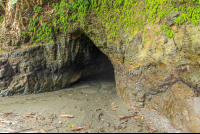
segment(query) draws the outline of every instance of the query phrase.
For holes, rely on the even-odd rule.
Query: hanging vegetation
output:
[[[108,38],[111,43],[113,37],[117,38],[120,34],[120,28],[128,31],[134,36],[134,32],[144,27],[146,23],[154,23],[156,19],[162,22],[169,13],[178,12],[181,14],[174,18],[174,23],[179,25],[185,22],[190,23],[197,25],[199,20],[200,12],[200,0],[6,0],[4,1],[0,0],[0,4],[5,11],[4,19],[1,19],[1,35],[8,33],[15,34],[18,38],[24,34],[30,34],[32,42],[37,42],[44,41],[53,42],[52,33],[64,33],[68,32],[72,29],[77,26],[81,26],[83,30],[87,24],[86,15],[91,14],[95,14],[97,17],[97,21],[103,24],[103,26],[109,31]],[[170,38],[174,36],[170,28],[165,21],[161,27],[161,29],[165,32],[164,34]],[[23,17],[28,15],[29,18]]]

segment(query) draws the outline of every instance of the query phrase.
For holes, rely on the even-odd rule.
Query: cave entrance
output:
[[[81,49],[83,50],[75,59],[75,64],[79,66],[79,69],[77,70],[82,70],[81,76],[82,77],[75,82],[73,83],[68,87],[70,88],[79,87],[77,86],[83,85],[94,82],[94,83],[98,81],[99,82],[98,88],[105,87],[99,83],[111,85],[114,85],[115,88],[115,86],[114,69],[112,64],[108,57],[100,50],[95,45],[89,38],[84,35],[83,34],[79,42],[81,42],[83,46]],[[90,41],[85,41],[85,40],[89,40]],[[88,62],[86,65],[85,62]],[[88,57],[90,57],[89,60],[88,59]],[[83,43],[86,42],[85,44]],[[85,60],[86,58],[87,60]],[[84,64],[83,62],[84,60]]]

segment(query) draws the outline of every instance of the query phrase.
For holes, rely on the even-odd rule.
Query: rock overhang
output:
[[[1,55],[1,88],[1,96],[7,95],[20,94],[36,93],[57,90],[68,86],[82,77],[86,77],[92,68],[91,63],[95,62],[95,58],[96,59],[100,60],[99,67],[101,68],[94,71],[99,72],[104,70],[108,66],[102,66],[104,62],[101,60],[108,60],[108,57],[101,53],[100,51],[86,35],[78,28],[75,32],[71,33],[66,42],[60,42],[52,44],[47,45],[43,45],[33,46],[29,48],[15,51]]]

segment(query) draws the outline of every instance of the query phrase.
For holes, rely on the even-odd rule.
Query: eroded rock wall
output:
[[[200,74],[199,70],[200,60],[199,53],[200,55],[200,32],[199,34],[200,26],[194,26],[191,24],[175,25],[171,24],[171,28],[174,35],[171,39],[163,35],[163,32],[160,28],[160,23],[148,24],[145,26],[146,32],[142,29],[136,32],[133,36],[125,29],[120,33],[120,37],[112,40],[114,42],[109,42],[107,38],[108,31],[102,25],[95,21],[93,16],[92,25],[90,28],[86,26],[84,35],[88,36],[99,49],[108,56],[112,63],[114,68],[116,85],[116,89],[119,95],[130,107],[149,108],[155,109],[161,114],[171,120],[174,127],[185,132],[200,132],[200,127],[198,123],[200,119],[198,106],[200,89]],[[0,63],[1,69],[0,68],[1,91],[1,95],[10,95],[16,93],[24,94],[45,91],[52,91],[66,86],[80,78],[85,66],[90,59],[90,53],[87,47],[83,47],[84,41],[75,42],[76,38],[70,43],[59,43],[51,45],[33,47],[26,50],[19,50],[14,52],[8,53],[1,57]],[[86,45],[91,43],[87,42]]]
[[[108,39],[102,34],[107,34],[108,31],[105,31],[101,25],[95,26],[93,28],[93,35],[88,35],[102,51],[110,58],[115,69],[115,76],[117,92],[124,101],[131,107],[143,107],[157,110],[162,115],[169,119],[174,127],[183,131],[184,132],[200,132],[200,126],[198,122],[200,119],[198,105],[200,90],[199,86],[200,76],[199,68],[200,62],[199,52],[200,42],[200,32],[199,34],[200,26],[194,26],[191,24],[175,25],[171,24],[171,29],[174,34],[172,38],[163,35],[164,32],[160,29],[160,24],[158,21],[153,24],[147,24],[144,29],[147,29],[147,33],[142,30],[138,31],[133,36],[126,32],[122,32],[117,40],[113,38],[114,42],[109,42]]]
[[[94,60],[97,49],[93,44],[91,40],[83,35],[80,35],[75,38],[66,42],[61,42],[53,44],[45,45],[34,46],[26,49],[20,50],[15,51],[1,55],[0,62],[0,91],[1,96],[17,94],[24,94],[44,92],[57,90],[68,86],[72,83],[76,81],[81,77],[82,73],[86,68],[87,65],[93,60]],[[84,75],[88,75],[85,72]]]
[[[200,132],[198,108],[194,105],[198,103],[200,90],[199,85],[199,79],[200,81],[199,72],[199,44],[199,31],[198,33],[199,26],[185,25],[179,26],[171,26],[174,33],[174,37],[170,39],[162,35],[156,35],[156,29],[159,29],[159,27],[155,25],[153,27],[155,31],[144,34],[139,33],[132,38],[132,39],[126,46],[124,57],[124,64],[119,64],[115,63],[118,71],[118,75],[116,75],[116,82],[118,86],[118,91],[121,97],[131,106],[152,108],[158,111],[163,115],[170,119],[173,125],[178,129],[180,129],[185,132]],[[145,38],[146,42],[142,41],[143,38]],[[181,85],[178,87],[176,86]]]

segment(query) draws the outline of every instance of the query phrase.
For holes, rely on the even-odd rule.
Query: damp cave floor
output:
[[[106,133],[104,132],[113,133],[129,133],[140,133],[169,132],[166,130],[155,127],[161,122],[154,123],[149,120],[145,114],[147,112],[141,112],[135,109],[130,109],[120,98],[117,94],[115,90],[115,82],[112,78],[103,79],[91,79],[80,81],[73,85],[68,88],[52,92],[48,92],[37,94],[32,94],[23,96],[17,95],[6,97],[0,98],[0,132],[15,132],[30,133],[28,132],[37,133],[42,133],[46,132],[51,133],[69,133]],[[120,117],[133,115],[134,114],[135,116],[123,119],[120,120]],[[77,131],[73,131],[73,129],[79,127],[86,127]],[[59,115],[65,115],[63,116],[72,115],[73,118],[62,117]]]

